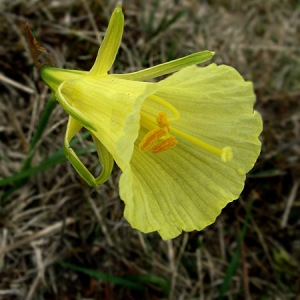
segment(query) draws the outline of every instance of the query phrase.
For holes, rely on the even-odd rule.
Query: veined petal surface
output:
[[[224,163],[219,156],[199,147],[180,136],[175,135],[178,142],[177,146],[157,154],[153,154],[149,151],[141,151],[138,146],[147,130],[141,126],[129,168],[124,169],[120,181],[120,195],[126,205],[124,214],[126,218],[133,227],[145,232],[158,231],[164,240],[171,239],[180,234],[182,230],[186,231],[199,230],[214,222],[224,206],[238,197],[244,187],[245,175],[253,166],[260,151],[260,142],[258,137],[262,129],[262,123],[260,115],[252,110],[255,99],[251,82],[245,82],[236,70],[227,66],[210,65],[204,68],[188,67],[183,69],[159,83],[160,89],[155,94],[172,104],[180,113],[180,120],[172,122],[171,126],[216,147],[223,148],[227,146],[231,147],[233,152],[233,160]],[[141,110],[153,116],[163,109],[159,104],[145,100]]]

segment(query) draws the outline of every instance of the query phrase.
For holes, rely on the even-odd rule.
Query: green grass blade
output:
[[[252,202],[251,202],[247,211],[246,216],[241,233],[238,237],[237,242],[237,246],[234,254],[231,260],[227,270],[221,287],[219,293],[218,300],[220,300],[224,299],[224,295],[228,290],[230,286],[230,284],[234,275],[235,274],[239,264],[239,260],[242,242],[244,241],[245,236],[249,220],[251,213],[252,206]]]
[[[179,19],[183,16],[184,12],[181,11],[177,13],[174,16],[169,19],[168,20],[167,15],[164,15],[164,16],[159,25],[157,29],[151,34],[150,38],[157,36],[161,32],[165,31],[173,24]]]
[[[34,135],[29,146],[29,148],[26,159],[25,159],[21,168],[21,173],[26,170],[30,168],[31,162],[33,157],[34,149],[36,145],[40,139],[48,123],[51,114],[55,107],[57,103],[54,93],[53,95],[52,93],[49,99],[46,103],[46,105],[41,116]],[[18,177],[18,176],[12,180],[15,182],[15,183],[13,187],[8,190],[0,196],[0,200],[2,201],[25,183],[25,179],[29,176],[22,177],[22,176]],[[0,182],[4,181],[3,182],[4,186],[5,182],[10,182],[9,180],[7,181],[8,178],[5,179]]]
[[[63,150],[62,152],[60,148],[60,150],[56,152],[49,158],[39,165],[35,167],[28,168],[20,172],[19,173],[6,178],[0,181],[0,187],[3,186],[17,182],[20,180],[23,180],[37,173],[45,170],[60,163],[65,161],[66,159],[64,156]]]
[[[111,283],[111,284],[120,285],[128,288],[142,291],[146,289],[147,288],[143,285],[139,283],[137,283],[131,280],[101,272],[97,270],[93,270],[81,267],[68,263],[61,261],[57,261],[57,263],[64,267],[77,271],[81,272],[95,278],[103,280],[103,281]]]
[[[52,156],[45,160],[39,165],[34,167],[28,168],[24,170],[19,172],[19,173],[6,178],[0,180],[0,187],[3,186],[10,184],[16,183],[20,180],[22,180],[42,171],[44,171],[54,166],[67,160],[64,154],[64,152],[63,148],[60,148],[59,150],[55,152]],[[81,148],[76,150],[75,151],[77,155],[83,155],[86,151],[87,150]],[[81,135],[81,139],[85,139],[90,135],[89,132],[87,132]],[[69,145],[73,146],[79,142],[79,141],[80,140],[75,138]],[[86,148],[91,152],[95,152],[96,148],[92,146]]]
[[[127,278],[134,279],[134,281],[148,283],[156,285],[161,287],[165,296],[169,295],[170,291],[170,283],[164,279],[153,275],[148,275],[138,274],[140,275],[134,275]]]
[[[55,107],[56,107],[57,103],[56,99],[54,94],[51,94],[42,113],[34,135],[31,141],[29,148],[28,154],[26,158],[23,163],[21,171],[22,170],[26,170],[30,166],[32,159],[33,155],[33,151],[37,143],[40,139],[47,125],[52,112]]]

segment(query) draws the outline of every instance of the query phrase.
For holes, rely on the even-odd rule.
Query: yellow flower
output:
[[[200,68],[195,65],[211,58],[214,53],[209,51],[199,52],[177,60],[134,73],[124,74],[108,74],[117,53],[122,36],[124,23],[121,6],[117,6],[111,18],[105,38],[99,50],[95,63],[89,72],[59,69],[46,66],[41,69],[42,78],[56,94],[57,99],[70,116],[65,139],[65,153],[74,167],[87,183],[95,187],[108,179],[114,160],[122,171],[119,185],[121,198],[125,203],[125,217],[132,226],[146,233],[156,231],[166,240],[177,236],[183,231],[200,230],[213,222],[226,204],[239,197],[244,185],[245,175],[253,166],[259,154],[261,145],[258,137],[262,129],[262,123],[260,115],[252,109],[255,99],[251,82],[245,82],[236,70],[228,66],[212,64],[206,67]],[[101,173],[96,179],[84,166],[69,145],[72,138],[83,126],[90,131],[96,146],[102,167]],[[169,73],[175,73],[160,82],[154,83],[145,81]]]

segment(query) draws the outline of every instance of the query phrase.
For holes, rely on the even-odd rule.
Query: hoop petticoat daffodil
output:
[[[89,185],[97,187],[109,178],[114,160],[123,172],[119,181],[120,197],[125,203],[125,217],[132,226],[144,232],[158,231],[164,240],[176,237],[183,231],[200,230],[214,222],[224,206],[238,197],[243,188],[246,174],[253,166],[259,154],[261,145],[258,137],[262,129],[261,117],[253,108],[255,97],[251,82],[245,82],[236,70],[228,66],[212,64],[206,67],[200,68],[195,65],[213,57],[213,52],[205,51],[134,73],[124,74],[108,74],[120,45],[124,25],[122,9],[118,5],[113,13],[104,39],[93,67],[89,72],[61,69],[45,66],[41,70],[41,77],[54,92],[58,101],[70,116],[65,137],[65,154],[80,175]],[[89,172],[70,147],[70,141],[83,126],[90,131],[97,149],[102,168],[101,174],[96,178]],[[157,83],[145,81],[169,73],[175,73]]]

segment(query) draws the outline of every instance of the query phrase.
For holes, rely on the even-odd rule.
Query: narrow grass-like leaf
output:
[[[57,263],[64,267],[78,271],[98,279],[100,279],[106,282],[108,282],[112,284],[120,285],[128,288],[142,291],[146,289],[146,286],[143,285],[139,283],[137,283],[129,279],[127,279],[102,272],[97,270],[93,270],[81,267],[68,263],[61,261],[57,261]]]
[[[152,33],[150,38],[157,36],[159,33],[165,31],[181,17],[184,13],[185,12],[182,11],[178,12],[173,16],[172,16],[169,20],[165,14],[159,25],[153,33]]]
[[[142,18],[141,21],[142,27],[144,31],[144,32],[149,33],[154,30],[153,26],[153,22],[155,17],[155,13],[158,9],[158,7],[159,1],[157,0],[153,5],[152,9],[151,9],[149,17],[148,17],[146,21],[146,11],[150,8],[148,8],[145,6],[143,6]]]
[[[154,28],[155,13],[159,10],[159,1],[157,0],[153,5],[153,6],[147,19],[146,16],[146,12],[147,8],[143,8],[142,20],[141,20],[143,30],[147,33],[147,39],[151,39],[157,36],[161,33],[165,31],[181,17],[184,13],[183,11],[180,11],[171,17],[170,18],[167,10],[163,17],[159,20],[159,24]]]
[[[55,107],[57,103],[56,99],[54,94],[51,94],[51,95],[47,102],[40,119],[38,124],[34,135],[30,143],[29,148],[26,159],[24,161],[21,170],[20,174],[21,173],[29,168],[30,168],[31,162],[33,157],[34,149],[36,145],[40,139],[48,123],[51,114]],[[0,198],[1,201],[7,197],[20,187],[25,183],[24,180],[29,176],[21,177],[16,177],[20,179],[16,179],[12,180],[15,182],[14,186],[1,195]],[[6,179],[9,179],[7,178],[3,179],[5,180],[0,181],[1,185],[5,185]]]
[[[34,167],[28,168],[24,170],[19,172],[19,173],[6,178],[0,180],[0,187],[3,186],[14,183],[27,178],[35,174],[46,170],[54,166],[67,160],[64,154],[64,152],[63,148],[60,148],[59,150],[55,152],[52,156],[45,160],[39,165]],[[82,155],[86,153],[86,149],[81,148],[74,151],[78,155]],[[92,146],[88,146],[87,148],[90,153],[95,152],[96,148]],[[85,139],[90,135],[89,132],[88,132],[81,134],[81,139]],[[73,146],[79,142],[79,139],[75,138],[75,140],[74,138],[70,144],[72,146]]]
[[[247,211],[245,220],[240,234],[237,239],[237,246],[234,254],[227,269],[222,285],[219,292],[218,300],[220,300],[224,299],[224,295],[228,290],[230,286],[230,284],[234,275],[235,274],[239,264],[239,260],[241,248],[241,246],[244,240],[249,220],[251,213],[252,205],[253,201],[252,200]]]
[[[29,148],[28,154],[26,158],[23,163],[21,171],[22,170],[26,170],[30,166],[32,159],[33,155],[33,151],[37,143],[40,139],[47,125],[52,112],[55,107],[56,107],[57,103],[56,99],[54,94],[51,94],[42,113],[34,135],[31,141]]]
[[[151,275],[147,275],[140,274],[138,275],[134,275],[127,278],[134,279],[134,281],[140,282],[153,284],[161,287],[165,296],[169,295],[170,291],[170,286],[169,282],[162,278],[155,276]]]

